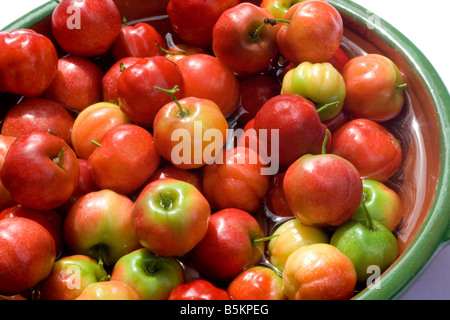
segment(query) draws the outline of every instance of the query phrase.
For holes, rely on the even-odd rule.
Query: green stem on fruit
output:
[[[404,83],[399,85],[395,88],[398,89],[399,89],[407,87],[407,83]]]
[[[119,65],[120,69],[120,72],[122,72],[126,70],[126,66],[121,62]]]
[[[260,34],[262,30],[262,29],[268,24],[264,22],[263,24],[254,31],[253,30],[250,34],[250,40],[255,42],[259,40],[260,38]]]
[[[252,243],[255,244],[262,242],[266,242],[269,241],[274,238],[280,235],[278,234],[273,234],[273,235],[266,237],[256,239],[252,240]]]
[[[269,24],[273,26],[274,26],[280,23],[285,23],[290,24],[290,20],[284,19],[278,19],[270,18],[266,17],[264,20],[264,23]]]
[[[146,272],[152,274],[156,272],[157,271],[156,269],[156,265],[160,259],[160,256],[159,255],[155,255],[155,256],[154,260],[153,260],[151,265],[147,268],[146,267]]]
[[[103,259],[104,259],[104,246],[103,244],[99,244],[98,246],[97,244],[97,258],[100,271],[105,271]],[[111,278],[110,274],[105,276],[99,279],[99,282],[109,281]]]
[[[160,192],[161,204],[161,206],[167,210],[169,210],[171,209],[173,205],[173,203],[172,199],[168,196],[169,195],[163,192]]]
[[[91,140],[91,143],[98,147],[101,147],[101,144],[94,140]]]
[[[128,24],[127,20],[125,16],[122,17],[122,22],[124,26],[128,26]]]
[[[338,101],[333,101],[335,102],[328,103],[318,108],[317,111],[319,114],[320,115],[324,112],[329,108],[334,107],[340,104],[342,102]]]
[[[322,155],[325,155],[327,153],[326,146],[330,135],[330,131],[328,128],[325,133],[325,137],[322,145]]]
[[[156,43],[156,45],[159,49],[160,50],[166,54],[172,55],[176,55],[176,53],[170,51],[164,48],[158,43]]]
[[[363,191],[363,196],[362,200],[361,205],[365,213],[368,223],[368,229],[372,231],[374,231],[375,230],[373,225],[373,221],[368,209],[365,203],[366,201],[367,196]]]
[[[65,147],[63,147],[57,157],[53,159],[53,162],[57,164],[60,167],[62,167],[63,156],[65,149]]]
[[[263,28],[268,24],[272,25],[270,26],[274,26],[277,24],[281,22],[288,23],[290,23],[290,21],[285,19],[275,19],[266,17],[265,19],[264,17],[263,23],[254,31],[250,33],[250,40],[255,42],[259,40],[260,40],[260,34]]]
[[[110,280],[111,278],[111,276],[109,275],[107,275],[99,279],[99,282],[105,282]]]
[[[174,88],[169,90],[167,89],[161,88],[157,86],[154,87],[155,91],[156,90],[162,91],[168,94],[171,98],[173,102],[177,105],[179,109],[178,116],[183,117],[185,117],[189,115],[188,111],[184,109],[183,108],[175,96],[175,92],[176,94],[179,90],[178,84],[177,86],[176,84]]]
[[[100,243],[97,247],[97,254],[98,264],[101,270],[104,270],[104,264],[103,260],[104,256],[104,246],[101,244]]]

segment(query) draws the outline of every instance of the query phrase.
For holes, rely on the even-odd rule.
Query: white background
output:
[[[449,47],[450,20],[448,16],[447,0],[429,0],[425,2],[421,0],[353,0],[369,11],[390,23],[414,43],[425,55],[435,67],[446,85],[450,89],[450,64],[448,60],[450,56]],[[428,267],[406,293],[403,299],[450,299],[450,245],[439,252]],[[46,2],[46,0],[26,0],[12,1],[0,0],[0,29],[29,11]]]

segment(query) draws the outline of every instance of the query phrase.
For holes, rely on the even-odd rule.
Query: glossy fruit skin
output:
[[[340,47],[335,53],[333,56],[328,62],[334,66],[341,74],[346,63],[350,61],[350,58],[344,50]]]
[[[350,60],[343,69],[342,74],[346,84],[347,92],[344,109],[355,118],[366,118],[378,122],[384,122],[395,118],[403,109],[405,98],[405,87],[401,86],[405,83],[401,73],[393,61],[384,56],[376,54],[370,54],[362,56],[356,57]]]
[[[339,128],[346,123],[352,120],[354,120],[344,111],[346,110],[341,110],[341,111],[335,118],[323,122],[330,131],[330,133],[333,133]]]
[[[283,183],[285,172],[279,172],[272,177],[270,188],[266,196],[266,205],[270,212],[275,215],[281,217],[293,217],[294,215],[292,211],[289,207],[283,188]]]
[[[306,61],[313,63],[327,62],[331,59],[339,47],[343,37],[343,21],[338,11],[332,6],[326,2],[322,1],[305,1],[294,5],[288,11],[284,19],[290,20],[290,24],[282,23],[277,36],[277,41],[280,52],[286,59],[296,64],[299,64]]]
[[[352,220],[339,227],[333,234],[330,240],[330,244],[336,247],[341,252],[350,258],[354,265],[358,278],[358,282],[363,282],[373,275],[370,267],[377,267],[379,272],[383,272],[391,265],[392,265],[398,256],[399,252],[397,240],[393,234],[378,221],[373,220],[373,230],[369,229],[367,221],[354,221]]]
[[[355,287],[357,283],[357,275],[354,267],[352,261],[335,247],[329,244],[320,243],[301,247],[291,254],[288,259],[283,274],[283,289],[289,300],[345,300],[349,299],[353,296]]]
[[[50,273],[55,260],[55,244],[53,239],[49,232],[40,224],[30,219],[19,217],[12,217],[0,221],[0,254],[2,258],[0,261],[0,293],[4,295],[13,295],[21,293],[31,288],[47,277]]]
[[[101,102],[92,105],[81,111],[75,119],[71,136],[71,140],[73,148],[79,158],[87,160],[96,147],[90,140],[100,141],[108,130],[115,126],[123,124],[131,124],[130,119],[122,111],[118,105],[106,102]]]
[[[402,163],[403,151],[400,142],[387,128],[380,124],[371,120],[362,118],[350,121],[343,125],[333,133],[332,145],[330,152],[346,159],[352,163],[358,170],[362,178],[366,180],[369,179],[385,182],[398,171]]]
[[[276,79],[267,75],[256,75],[240,81],[240,94],[239,105],[236,112],[238,115],[238,121],[241,126],[245,126],[249,121],[255,117],[257,113],[268,100],[280,94],[281,88],[281,83]]]
[[[59,59],[57,72],[53,80],[45,92],[44,97],[48,99],[54,100],[60,103],[69,110],[79,112],[91,105],[102,101],[102,89],[101,82],[104,74],[100,67],[90,60],[81,57],[73,56],[68,56]]]
[[[327,62],[321,63],[317,63],[303,62],[292,70],[288,71],[284,78],[281,93],[284,94],[297,94],[314,102],[318,110],[321,121],[326,121],[335,118],[343,108],[344,101],[346,94],[346,88],[344,80],[340,72]],[[337,103],[333,106],[321,110],[320,108],[331,103]]]
[[[270,25],[265,25],[258,36],[254,37],[255,31],[263,24],[266,17],[273,18],[272,14],[268,10],[249,3],[240,3],[240,4],[224,12],[214,26],[212,47],[215,55],[235,73],[243,76],[261,71],[268,68],[278,52],[276,38],[278,28]]]
[[[169,166],[160,167],[152,176],[149,180],[147,184],[156,180],[167,178],[171,178],[189,183],[196,187],[201,193],[203,189],[202,186],[202,182],[199,173],[195,172],[196,171],[180,169],[174,166],[168,165]]]
[[[196,169],[214,161],[214,158],[218,156],[217,150],[221,151],[226,141],[227,135],[228,123],[219,106],[212,100],[194,97],[187,97],[178,101],[184,111],[188,115],[181,115],[178,105],[174,102],[169,103],[163,106],[158,112],[155,117],[153,125],[153,130],[155,146],[161,156],[170,162],[174,166],[181,169]],[[205,134],[213,131],[218,135],[217,140],[211,141],[211,138],[206,138]],[[183,135],[178,137],[178,131],[182,131]],[[182,150],[179,150],[181,145]]]
[[[100,144],[89,157],[89,162],[91,166],[91,175],[96,184],[102,189],[109,189],[118,193],[126,195],[130,195],[144,184],[158,168],[161,160],[159,154],[156,150],[153,137],[150,132],[139,126],[132,124],[122,124],[114,127],[107,131],[99,143]]]
[[[116,280],[105,281],[93,283],[83,290],[83,291],[75,300],[134,300],[141,300],[138,294],[133,289],[123,282]]]
[[[215,300],[231,300],[227,292],[227,291],[217,287],[210,282],[206,280],[202,279],[198,279],[187,283],[181,284],[175,287],[171,292],[167,300],[208,300],[206,301]]]
[[[98,260],[100,250],[103,250],[102,260],[107,265],[113,265],[119,258],[128,253],[141,247],[132,224],[131,214],[133,205],[133,201],[126,196],[119,194],[107,189],[102,190],[90,193],[80,198],[73,204],[64,220],[63,232],[65,245],[67,250],[70,254],[83,254]],[[114,233],[114,237],[110,236]]]
[[[211,100],[217,104],[226,118],[234,113],[238,106],[240,89],[238,80],[234,73],[222,62],[217,58],[209,54],[200,53],[188,55],[178,60],[176,63],[183,75],[185,87],[184,88],[185,96]]]
[[[109,49],[120,32],[122,27],[122,18],[120,13],[113,0],[85,0],[81,1],[73,0],[62,0],[54,10],[52,16],[52,32],[57,42],[62,48],[66,52],[72,55],[83,57],[94,57],[102,55]]]
[[[179,91],[174,95],[178,99],[184,98],[184,81],[183,76],[177,65],[173,62],[161,56],[155,56],[148,58],[143,58],[131,66],[124,70],[119,78],[118,85],[119,105],[121,109],[131,121],[146,128],[151,128],[155,117],[157,113],[163,106],[171,101],[170,97],[167,93],[154,89],[155,86],[165,89],[170,90],[178,85]]]
[[[273,15],[275,19],[283,19],[287,13],[290,8],[291,7],[297,3],[307,1],[305,0],[262,0],[260,6],[269,10]]]
[[[318,155],[307,155],[303,156],[290,166],[286,172],[283,184],[283,188],[290,207],[296,217],[303,223],[307,225],[323,227],[328,226],[338,226],[349,220],[357,210],[361,202],[363,194],[363,187],[360,175],[356,168],[348,161],[341,157],[331,154],[322,154]]]
[[[74,118],[63,105],[55,101],[41,98],[32,98],[23,100],[8,111],[3,120],[1,132],[2,135],[17,137],[23,134],[29,133],[33,131],[40,131],[52,133],[60,137],[69,145],[71,144],[71,133],[74,122]]]
[[[283,292],[283,284],[282,277],[276,273],[273,269],[265,266],[256,266],[245,270],[231,281],[227,288],[227,292],[232,300],[286,300],[286,297]]]
[[[244,270],[259,263],[262,259],[264,247],[264,243],[253,243],[253,240],[264,238],[264,232],[256,219],[248,213],[242,210],[232,208],[228,208],[214,213],[211,215],[207,233],[192,251],[192,256],[194,264],[202,274],[213,280],[225,281],[229,281],[235,277]]]
[[[315,146],[320,143],[325,132],[315,106],[312,102],[300,96],[291,94],[283,94],[275,97],[266,102],[256,115],[254,127],[257,132],[261,130],[267,130],[268,146],[272,145],[271,136],[272,130],[279,130],[279,163],[286,168],[303,155],[310,153]],[[268,154],[272,153],[269,149]]]
[[[182,43],[174,45],[169,48],[168,49],[169,53],[166,54],[165,57],[170,60],[174,62],[176,62],[181,59],[188,56],[198,54],[211,54],[207,50],[199,47],[189,45]]]
[[[58,259],[61,255],[63,251],[62,234],[62,228],[63,218],[55,211],[42,211],[33,209],[17,204],[1,211],[0,214],[0,220],[9,218],[14,217],[21,217],[30,219],[35,221],[42,225],[51,235],[55,243],[55,257]]]
[[[152,182],[144,188],[135,202],[132,211],[132,220],[135,232],[142,246],[148,249],[154,253],[163,256],[176,256],[185,254],[192,250],[205,235],[207,231],[211,210],[208,202],[198,189],[186,182],[168,178]],[[170,199],[170,204],[164,204],[165,199]]]
[[[212,45],[213,28],[219,18],[224,11],[239,4],[239,0],[225,0],[221,1],[209,0],[204,1],[200,0],[192,0],[188,1],[182,0],[170,0],[167,6],[167,12],[172,26],[177,35],[185,42],[190,45],[200,47],[208,47]]]
[[[399,225],[403,217],[402,201],[398,193],[386,185],[376,180],[363,180],[364,203],[372,218],[372,219],[376,220],[386,227],[389,231],[393,232]],[[352,218],[354,220],[363,220],[367,219],[363,206],[361,205]]]
[[[126,57],[119,60],[112,65],[106,72],[102,79],[102,87],[103,101],[111,103],[118,105],[119,104],[118,95],[118,89],[117,87],[119,78],[122,72],[122,64],[124,68],[129,67],[141,59],[138,57]]]
[[[164,52],[159,49],[158,45],[165,49],[166,49],[166,44],[164,39],[160,33],[152,26],[146,23],[138,23],[132,26],[128,25],[123,26],[111,49],[112,56],[115,61],[121,60],[126,57],[137,57],[142,58],[160,55],[164,55]]]
[[[35,296],[36,300],[74,300],[81,294],[86,287],[103,279],[108,275],[104,268],[100,266],[98,262],[94,259],[85,255],[68,255],[57,260],[54,264],[51,272],[48,277],[47,277],[36,286]]]
[[[91,171],[92,169],[90,164],[88,160],[78,158],[79,165],[80,169],[80,174],[79,181],[77,187],[72,195],[70,202],[72,204],[82,196],[87,194],[91,192],[99,191],[100,187],[96,184],[92,177]]]
[[[28,207],[39,210],[52,210],[69,200],[72,194],[77,186],[79,177],[79,167],[76,154],[62,139],[52,134],[45,132],[34,131],[28,134],[23,135],[16,139],[9,149],[5,157],[1,173],[1,179],[3,184],[16,202]],[[61,159],[57,158],[61,153]]]
[[[30,98],[38,97],[42,95],[48,87],[56,74],[58,57],[55,47],[49,38],[30,29],[21,29],[8,32],[0,32],[0,45],[2,49],[0,53],[0,91],[13,93]]]
[[[13,199],[10,193],[4,186],[2,182],[0,180],[0,210],[3,210],[8,208],[16,204],[16,203]],[[16,137],[5,136],[5,135],[0,134],[0,170],[3,165],[4,159],[11,145],[16,139]]]
[[[329,236],[325,229],[305,225],[295,218],[294,219],[290,219],[279,225],[273,233],[278,235],[270,240],[268,244],[268,254],[270,263],[280,271],[282,272],[289,255],[302,246],[318,243],[329,243]]]
[[[203,191],[206,198],[214,209],[219,210],[229,208],[236,208],[251,212],[255,212],[262,204],[262,200],[268,191],[270,182],[270,176],[262,174],[262,170],[265,166],[256,152],[248,148],[240,146],[235,148],[224,151],[222,163],[216,162],[206,166],[203,171]]]
[[[167,257],[157,256],[147,249],[143,248],[134,251],[120,258],[115,265],[111,275],[111,281],[116,280],[122,281],[135,290],[142,300],[167,300],[173,288],[185,282],[185,277],[182,265],[173,257]]]

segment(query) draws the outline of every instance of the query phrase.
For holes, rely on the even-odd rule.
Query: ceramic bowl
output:
[[[380,286],[370,286],[355,295],[354,299],[365,300],[384,300],[400,298],[403,294],[425,268],[440,248],[447,244],[450,238],[449,222],[450,218],[450,195],[449,190],[450,166],[450,97],[448,91],[436,71],[424,55],[404,36],[387,22],[374,16],[362,7],[348,0],[329,0],[340,12],[343,18],[345,29],[343,47],[351,55],[366,53],[380,53],[394,61],[403,74],[408,85],[406,104],[402,113],[395,120],[386,124],[402,143],[404,155],[403,164],[399,172],[387,183],[399,192],[404,205],[404,217],[400,226],[395,232],[399,242],[401,254],[394,264],[382,275]],[[155,21],[164,32],[169,32],[170,26],[165,18],[165,8],[168,0],[116,0],[118,8],[130,23],[149,17],[155,17]],[[51,37],[50,15],[56,6],[56,1],[50,1],[7,26],[4,30],[10,30],[22,28],[32,28]],[[0,104],[14,103],[14,97],[7,97]]]

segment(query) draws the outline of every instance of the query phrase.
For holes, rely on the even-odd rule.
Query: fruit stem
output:
[[[92,142],[95,146],[100,147],[101,147],[101,144],[94,140],[91,140],[91,144]]]
[[[122,72],[126,70],[126,67],[122,62],[119,64],[120,68],[120,72]]]
[[[399,89],[407,87],[407,83],[404,83],[399,85],[395,88],[398,89]]]
[[[110,280],[111,278],[111,276],[109,275],[107,275],[99,279],[99,282],[105,282]]]
[[[57,164],[58,166],[62,168],[62,160],[63,154],[65,150],[65,147],[63,147],[57,157],[53,159],[53,162]]]
[[[160,192],[161,201],[161,205],[167,210],[170,210],[172,208],[173,202],[167,194],[163,192]]]
[[[175,92],[176,94],[179,90],[178,84],[177,86],[176,84],[174,88],[169,90],[167,89],[161,88],[157,86],[154,87],[155,90],[163,91],[169,95],[174,103],[178,106],[179,110],[178,116],[183,117],[187,116],[189,114],[187,110],[183,109],[183,108],[175,96]]]
[[[317,111],[319,114],[319,115],[324,112],[329,108],[336,106],[340,104],[340,101],[333,101],[335,102],[328,103],[318,108]]]
[[[274,26],[280,23],[285,23],[290,24],[290,20],[284,19],[278,19],[270,18],[266,17],[264,20],[265,25],[266,24],[270,24],[270,25]]]
[[[250,34],[250,39],[253,41],[258,41],[260,38],[260,34],[262,30],[262,29],[268,24],[264,22],[263,24],[254,31],[253,30]]]
[[[160,256],[159,255],[155,255],[155,256],[154,260],[153,260],[151,265],[147,268],[146,269],[147,272],[151,274],[155,273],[156,271],[156,265],[159,260],[160,260]]]
[[[263,28],[268,24],[272,25],[270,26],[274,26],[277,24],[281,22],[290,23],[290,21],[285,19],[276,19],[265,17],[267,18],[264,18],[262,25],[258,27],[255,31],[251,32],[250,37],[251,40],[254,41],[258,41],[260,38],[260,34]]]
[[[125,16],[122,17],[122,22],[124,26],[128,26],[128,24],[127,20]]]
[[[325,133],[324,142],[323,140],[322,149],[322,153],[324,156],[327,152],[326,147],[329,137],[330,133],[330,131],[328,128]]]
[[[365,213],[368,223],[368,229],[372,231],[374,231],[373,221],[368,209],[367,208],[366,204],[365,204],[367,196],[365,192],[363,192],[363,196],[362,200],[361,205]]]
[[[176,55],[176,53],[170,51],[164,48],[158,43],[156,43],[156,45],[159,49],[160,50],[165,53],[171,55]]]
[[[104,264],[103,260],[104,256],[104,246],[101,244],[100,243],[97,247],[97,250],[98,264],[100,268],[100,270],[104,270]]]
[[[252,243],[255,244],[262,242],[266,242],[269,241],[274,238],[280,235],[278,234],[273,234],[273,235],[266,237],[256,239],[252,240]]]

